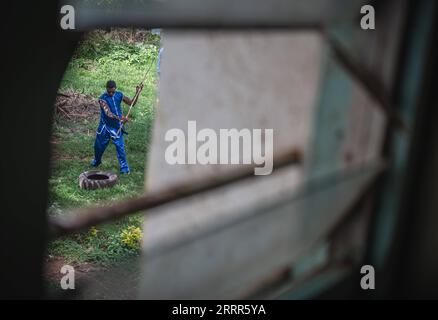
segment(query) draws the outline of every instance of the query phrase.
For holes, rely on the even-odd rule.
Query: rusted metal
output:
[[[254,166],[245,166],[241,170],[220,176],[216,176],[200,181],[193,181],[180,185],[175,186],[165,190],[147,193],[143,196],[130,199],[106,206],[81,209],[74,210],[62,215],[49,217],[49,232],[51,237],[56,237],[83,230],[89,227],[121,218],[127,215],[136,213],[140,211],[157,207],[180,199],[211,190],[245,179],[249,179],[254,178]],[[274,158],[274,169],[278,169],[290,165],[302,163],[302,153],[298,150],[293,150],[278,157]]]

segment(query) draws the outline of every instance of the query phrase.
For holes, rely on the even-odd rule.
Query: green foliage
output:
[[[139,195],[143,192],[146,158],[154,116],[156,84],[155,73],[157,48],[149,43],[125,43],[118,41],[112,41],[107,32],[97,31],[90,34],[81,44],[66,70],[61,85],[61,90],[72,89],[98,98],[103,92],[106,81],[112,79],[117,82],[118,90],[133,98],[137,86],[152,62],[151,69],[145,82],[144,88],[137,104],[132,110],[127,129],[129,133],[125,138],[127,159],[131,168],[131,174],[119,176],[119,182],[112,188],[89,191],[78,188],[78,176],[84,171],[91,169],[90,163],[94,155],[93,148],[98,119],[78,119],[74,121],[56,117],[52,132],[57,139],[54,147],[55,159],[52,164],[52,173],[49,182],[50,189],[49,200],[49,214],[64,214],[67,208],[104,204]],[[48,253],[57,256],[61,256],[72,262],[90,261],[102,264],[112,263],[126,257],[138,254],[141,231],[142,216],[137,214],[111,224],[96,227],[86,232],[55,240],[49,245]],[[110,143],[107,148],[100,169],[107,171],[118,172],[119,167],[114,146]],[[124,113],[127,113],[128,106],[124,105]]]
[[[75,53],[73,63],[82,63],[87,60],[92,60],[100,62],[107,62],[108,60],[115,59],[114,61],[124,61],[128,58],[130,65],[135,64],[143,65],[149,59],[156,57],[160,40],[160,36],[146,31],[137,31],[130,29],[123,29],[121,30],[115,29],[109,32],[101,30],[97,30],[90,33],[82,40]]]
[[[121,234],[120,235],[121,242],[128,248],[133,249],[139,248],[140,242],[142,238],[142,233],[140,228],[138,227],[132,226],[128,226],[126,229],[122,230]]]
[[[58,239],[50,243],[48,250],[51,255],[64,257],[68,263],[94,262],[103,265],[109,265],[113,263],[120,262],[126,258],[138,255],[142,236],[140,227],[142,219],[142,215],[137,214],[119,222],[94,228],[86,232],[78,233],[72,236]],[[129,244],[125,243],[128,238]],[[93,230],[97,230],[94,234]]]

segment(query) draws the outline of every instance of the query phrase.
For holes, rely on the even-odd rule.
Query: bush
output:
[[[131,249],[138,249],[140,246],[140,241],[142,238],[142,233],[140,227],[130,226],[129,227],[121,231],[121,242],[126,246]]]

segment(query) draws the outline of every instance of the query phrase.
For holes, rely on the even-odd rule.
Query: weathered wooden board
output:
[[[159,209],[158,214],[148,219],[145,224],[145,233],[143,261],[143,278],[141,285],[140,297],[148,299],[231,299],[247,297],[257,292],[273,275],[292,267],[301,254],[310,248],[324,237],[342,217],[351,204],[380,169],[379,164],[371,164],[337,178],[329,177],[329,181],[318,181],[306,186],[294,184],[293,177],[297,168],[288,168],[277,171],[265,181],[260,180],[252,183],[242,183],[207,194],[200,199],[193,199],[178,202]],[[272,194],[274,190],[267,190],[251,203],[244,206],[235,201],[236,195],[250,196],[267,185],[275,185],[282,180],[283,194]],[[284,183],[284,178],[289,178],[288,183]],[[218,198],[223,205],[217,205]],[[237,207],[233,210],[229,210],[233,205]]]
[[[155,124],[149,161],[147,188],[151,190],[161,189],[172,184],[220,174],[226,171],[236,169],[231,165],[170,165],[164,160],[165,151],[169,144],[163,140],[168,129],[180,128],[187,134],[187,123],[191,120],[196,120],[198,130],[209,127],[217,132],[221,129],[263,129],[270,128],[274,130],[274,155],[296,148],[301,150],[306,158],[310,138],[314,107],[317,102],[317,97],[323,41],[321,36],[315,32],[253,31],[231,32],[201,31],[164,32],[163,43],[164,51],[162,59],[160,86],[160,101]]]
[[[309,162],[307,166],[309,177],[315,177],[343,169],[379,158],[381,150],[387,121],[384,113],[377,103],[367,92],[341,65],[335,58],[332,50],[328,48],[321,67],[323,69],[322,84],[318,102],[315,108],[315,117],[312,124],[313,132],[308,158]]]
[[[183,2],[178,0],[156,1],[113,1],[109,3],[102,1],[97,2],[78,0],[70,0],[63,3],[74,5],[77,10],[76,28],[81,30],[106,26],[124,26],[128,25],[146,27],[207,27],[211,26],[222,27],[314,27],[342,20],[354,20],[359,13],[362,5],[370,2],[365,0],[278,0],[265,1],[261,0],[187,0]]]
[[[239,298],[252,294],[274,274],[291,267],[304,252],[318,241],[322,241],[327,234],[340,220],[345,212],[379,170],[379,156],[385,123],[382,111],[359,84],[336,61],[324,38],[316,32],[256,31],[227,32],[211,31],[165,32],[160,84],[160,98],[147,172],[147,190],[160,190],[176,184],[214,176],[235,169],[235,165],[170,165],[163,159],[168,143],[163,140],[168,129],[178,128],[187,133],[187,121],[196,119],[198,128],[210,128],[217,130],[224,128],[274,128],[274,157],[294,148],[302,150],[304,165],[274,171],[271,176],[257,177],[161,207],[144,223],[143,276],[140,298]]]

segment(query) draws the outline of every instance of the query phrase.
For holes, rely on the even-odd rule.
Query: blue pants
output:
[[[117,153],[117,157],[120,165],[120,173],[126,173],[130,171],[126,158],[123,135],[122,132],[118,138],[111,135],[107,130],[103,129],[101,132],[96,134],[96,138],[94,146],[95,158],[93,162],[95,166],[100,165],[103,154],[110,140],[112,141],[116,148]]]

